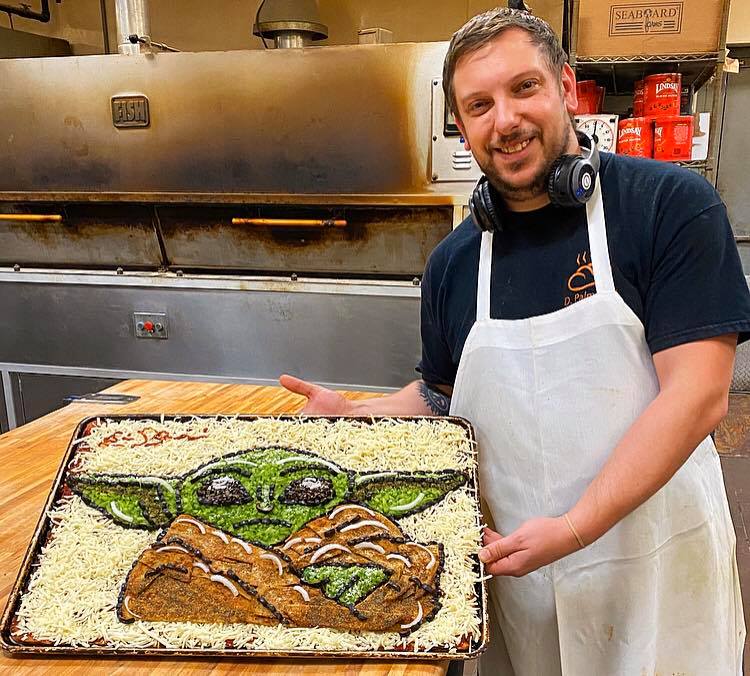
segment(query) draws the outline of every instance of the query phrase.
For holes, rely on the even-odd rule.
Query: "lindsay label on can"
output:
[[[654,158],[664,160],[690,160],[692,151],[693,121],[693,116],[670,116],[672,117],[659,118],[655,120],[654,133]]]
[[[677,73],[663,73],[647,76],[644,80],[644,115],[656,117],[680,115],[681,86],[681,75]]]
[[[651,157],[653,150],[653,120],[645,117],[638,117],[621,120],[618,125],[617,153],[633,156],[644,157]]]

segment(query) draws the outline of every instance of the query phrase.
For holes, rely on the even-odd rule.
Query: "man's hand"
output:
[[[299,413],[314,415],[351,415],[356,413],[358,408],[356,404],[333,391],[289,375],[282,375],[279,380],[280,384],[289,391],[307,397],[308,402]]]
[[[506,575],[519,577],[557,560],[579,549],[578,542],[562,516],[555,518],[537,518],[524,522],[516,531],[505,537],[486,527],[483,534],[484,547],[479,551],[479,557],[485,565],[486,572],[492,575]]]

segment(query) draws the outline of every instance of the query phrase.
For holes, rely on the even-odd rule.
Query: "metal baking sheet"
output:
[[[13,628],[20,602],[27,588],[34,565],[50,535],[52,525],[47,515],[62,497],[68,469],[76,462],[77,444],[88,424],[97,421],[182,421],[206,418],[227,418],[250,421],[267,418],[282,420],[300,420],[300,415],[215,415],[211,416],[186,414],[171,415],[153,414],[94,416],[83,419],[76,427],[55,478],[49,495],[34,532],[2,617],[0,625],[0,647],[9,654],[53,655],[160,657],[256,657],[376,659],[459,660],[474,659],[486,649],[488,641],[488,599],[484,568],[477,556],[475,561],[481,581],[477,584],[476,593],[481,621],[481,634],[478,641],[471,640],[465,649],[438,648],[426,651],[402,650],[347,651],[339,650],[304,650],[280,651],[227,648],[222,650],[206,649],[138,648],[99,646],[82,647],[62,644],[19,642],[13,637]],[[376,422],[393,416],[305,416],[304,419],[351,420],[363,422]],[[439,419],[449,421],[463,428],[470,443],[476,441],[471,423],[462,418],[448,415]],[[480,510],[479,486],[476,465],[469,478],[469,484],[476,498],[476,511]],[[414,421],[435,419],[425,416],[398,416],[397,420]]]

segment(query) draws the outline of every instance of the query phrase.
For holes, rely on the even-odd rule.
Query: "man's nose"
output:
[[[264,513],[269,513],[273,511],[274,505],[273,503],[274,485],[267,485],[265,486],[258,486],[256,490],[256,507],[259,512]]]
[[[511,134],[519,127],[520,119],[519,113],[517,108],[512,102],[502,101],[497,101],[493,107],[493,124],[496,134],[500,136],[505,136]]]

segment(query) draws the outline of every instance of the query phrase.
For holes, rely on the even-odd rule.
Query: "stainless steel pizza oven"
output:
[[[0,61],[0,157],[0,310],[13,328],[0,339],[0,367],[7,389],[13,386],[13,373],[36,373],[117,378],[138,375],[268,381],[284,370],[338,385],[395,387],[409,380],[419,353],[418,326],[419,279],[429,253],[462,217],[467,196],[477,175],[445,113],[439,78],[446,44],[424,43],[191,53],[153,53],[142,45],[135,54]],[[165,314],[169,335],[140,337],[136,312]],[[22,415],[9,404],[10,417]]]

